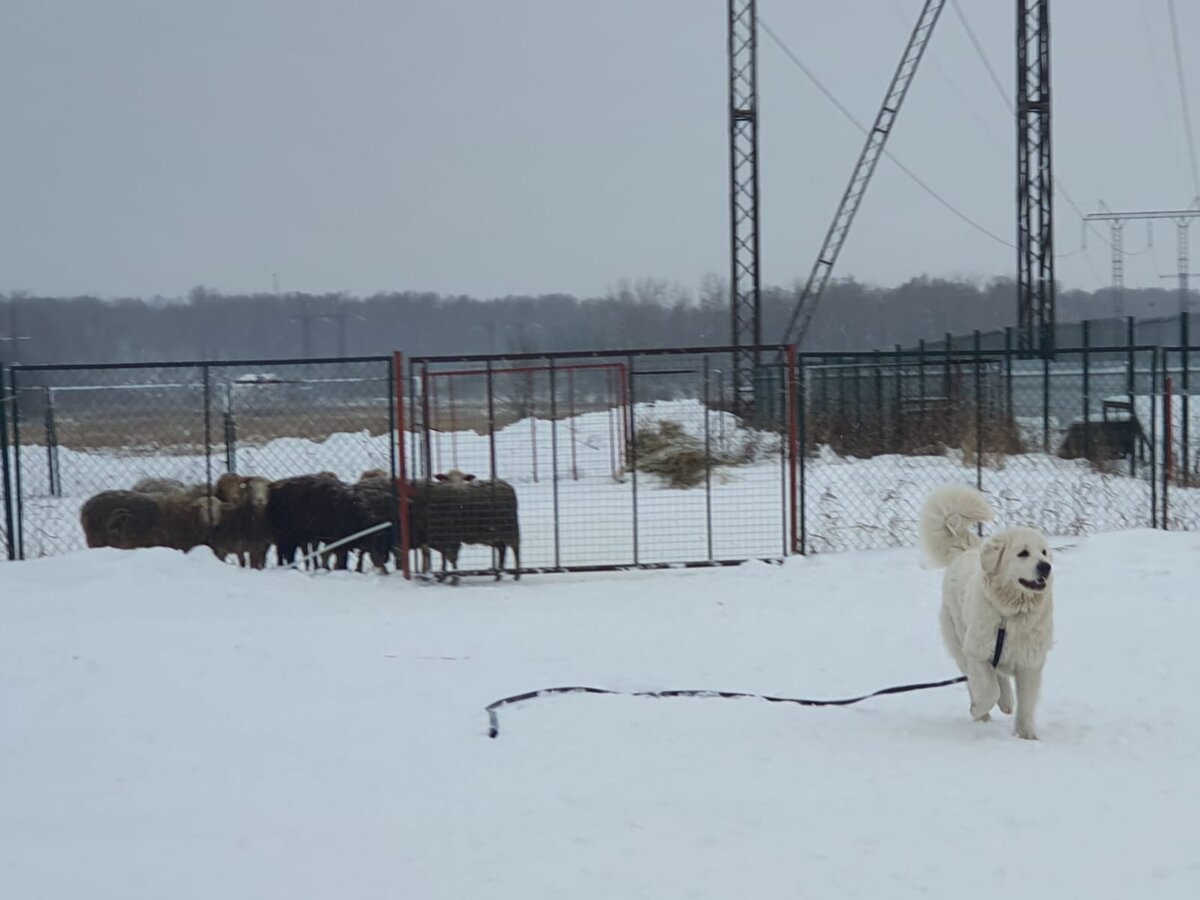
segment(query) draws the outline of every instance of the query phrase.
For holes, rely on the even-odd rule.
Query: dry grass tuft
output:
[[[672,420],[660,420],[636,431],[632,446],[628,448],[627,459],[636,461],[636,470],[661,477],[669,487],[684,489],[691,488],[703,483],[711,467],[744,464],[755,454],[746,448],[737,456],[706,452],[703,440],[686,432],[682,424]]]

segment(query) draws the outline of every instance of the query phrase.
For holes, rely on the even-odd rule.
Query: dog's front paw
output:
[[[1018,727],[1015,731],[1016,736],[1022,739],[1029,740],[1037,740],[1039,739],[1034,729],[1031,727]]]
[[[1006,701],[1002,699],[998,702],[998,706],[1001,712],[1007,715],[1011,715],[1014,711],[1014,707],[1011,701]]]
[[[980,705],[972,704],[971,709],[971,715],[974,721],[981,722],[987,722],[991,720],[990,709],[985,708]]]

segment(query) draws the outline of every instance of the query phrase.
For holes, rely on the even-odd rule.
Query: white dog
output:
[[[997,705],[1007,715],[1014,711],[1012,676],[1016,682],[1015,734],[1024,739],[1036,739],[1034,715],[1041,685],[1042,671],[1052,640],[1052,555],[1044,537],[1035,529],[1020,527],[1002,529],[981,543],[975,532],[976,526],[993,518],[993,511],[981,493],[967,486],[951,484],[933,490],[923,506],[919,526],[920,541],[932,564],[945,569],[940,622],[945,645],[968,681],[971,714],[975,720],[988,721],[992,707]]]

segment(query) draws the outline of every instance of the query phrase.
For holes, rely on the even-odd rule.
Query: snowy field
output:
[[[1037,743],[1014,738],[1009,717],[972,724],[963,685],[872,700],[850,708],[814,709],[750,700],[556,696],[500,710],[501,736],[489,740],[484,706],[500,697],[542,687],[579,684],[629,691],[696,687],[800,697],[838,697],[957,674],[940,644],[936,623],[939,573],[921,570],[913,550],[858,551],[715,569],[466,581],[458,588],[407,583],[393,576],[238,570],[200,552],[96,550],[0,566],[0,889],[4,897],[46,900],[262,900],[266,898],[688,898],[903,897],[1192,898],[1200,892],[1200,847],[1192,830],[1200,802],[1200,725],[1192,707],[1199,671],[1194,638],[1200,628],[1200,535],[1141,531],[1057,539],[1057,641],[1047,668]]]

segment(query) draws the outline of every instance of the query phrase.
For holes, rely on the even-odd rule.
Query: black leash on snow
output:
[[[863,695],[845,699],[822,700],[782,697],[749,693],[709,690],[675,690],[627,692],[586,686],[569,686],[545,688],[507,697],[494,701],[485,708],[489,718],[489,738],[497,738],[499,733],[498,711],[501,707],[555,694],[580,693],[659,698],[686,697],[713,698],[752,698],[774,703],[788,703],[811,707],[834,706],[847,706],[875,697],[943,687],[966,682],[966,675],[947,680],[888,687]],[[993,668],[999,664],[1007,629],[1003,623],[998,631],[992,661]]]
[[[889,687],[864,695],[845,699],[819,700],[783,697],[736,692],[709,690],[673,690],[626,692],[585,686],[551,687],[506,697],[489,704],[486,708],[489,718],[489,738],[496,738],[499,733],[498,710],[502,707],[553,694],[581,693],[663,698],[677,697],[724,698],[752,698],[774,703],[789,703],[805,706],[847,706],[873,697],[941,687],[966,682],[965,675],[956,678],[942,681]]]

